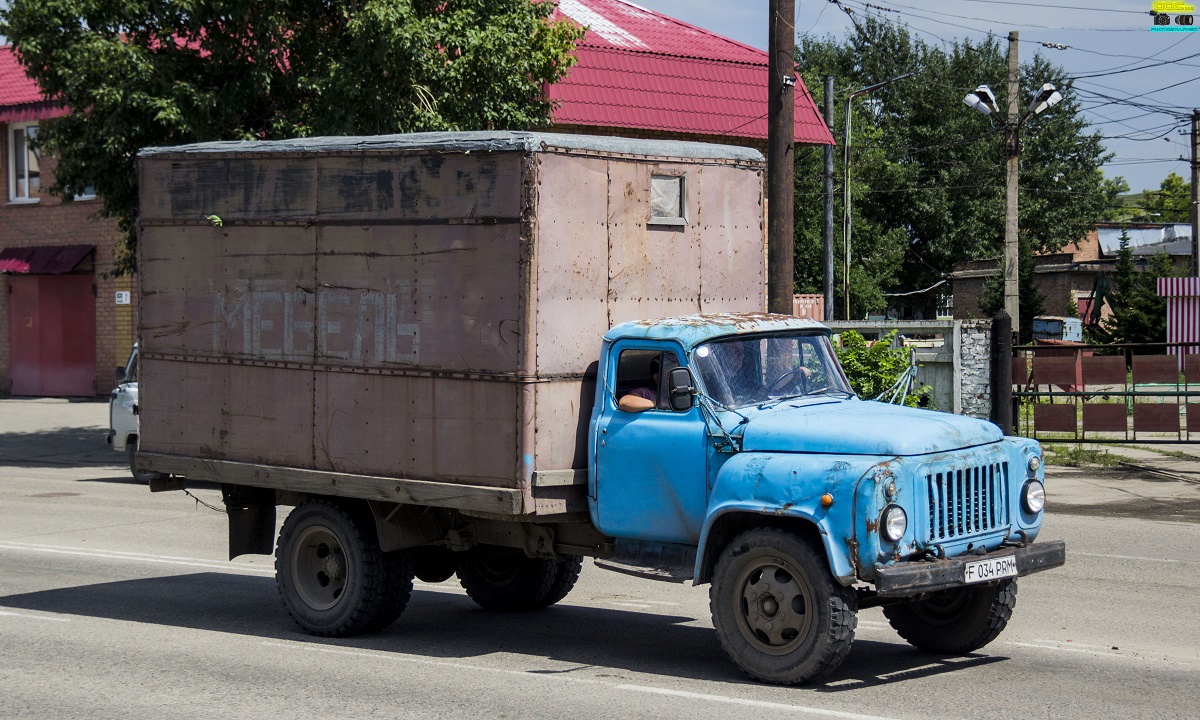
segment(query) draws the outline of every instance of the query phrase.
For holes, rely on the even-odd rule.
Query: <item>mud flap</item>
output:
[[[276,521],[276,499],[274,490],[246,486],[221,484],[221,488],[228,518],[229,530],[229,560],[248,554],[271,555],[274,551],[274,541]]]

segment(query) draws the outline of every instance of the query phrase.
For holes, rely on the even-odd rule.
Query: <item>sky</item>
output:
[[[963,37],[978,42],[995,33],[1006,47],[1008,31],[1017,30],[1020,36],[1019,56],[1023,64],[1039,53],[1075,78],[1085,116],[1115,156],[1103,169],[1108,177],[1124,176],[1133,191],[1156,188],[1171,171],[1190,180],[1190,120],[1162,112],[1161,107],[1188,114],[1200,105],[1200,32],[1152,32],[1151,0],[1070,0],[1054,3],[1025,0],[823,0],[797,0],[796,31],[843,38],[853,25],[842,7],[849,8],[860,17],[872,15],[908,25],[915,35],[929,43],[946,46]],[[768,43],[768,0],[635,0],[638,5],[764,50]],[[1121,71],[1087,79],[1083,75]],[[948,111],[973,112],[965,105]],[[1034,88],[1023,88],[1031,100]]]

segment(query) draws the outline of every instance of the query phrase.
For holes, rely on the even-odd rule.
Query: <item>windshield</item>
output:
[[[789,333],[740,337],[706,343],[693,350],[693,363],[706,394],[726,407],[733,408],[772,402],[784,399],[818,395],[846,397],[854,396],[837,361],[828,337],[823,334]]]

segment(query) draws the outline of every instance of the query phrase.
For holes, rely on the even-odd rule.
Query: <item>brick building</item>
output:
[[[1122,231],[1128,234],[1135,261],[1143,264],[1148,257],[1160,252],[1168,253],[1177,269],[1189,265],[1191,252],[1190,225],[1163,223],[1098,223],[1083,240],[1063,248],[1061,252],[1037,256],[1034,273],[1035,283],[1044,297],[1044,314],[1048,316],[1068,315],[1072,306],[1081,318],[1089,314],[1098,276],[1111,274],[1115,267]],[[998,258],[957,263],[951,277],[955,319],[981,317],[979,305],[987,279],[1001,272]],[[1108,307],[1104,305],[1104,314],[1108,315]]]
[[[114,223],[94,217],[101,205],[92,194],[65,201],[44,191],[54,182],[55,158],[42,157],[35,144],[38,123],[64,114],[64,110],[46,99],[19,66],[9,46],[0,48],[0,129],[4,134],[0,157],[6,169],[2,180],[5,203],[0,208],[0,395],[90,396],[109,392],[113,384],[113,368],[124,364],[134,339],[135,295],[131,279],[109,277],[118,238]]]
[[[53,182],[54,159],[41,156],[28,141],[36,137],[37,123],[63,115],[65,110],[46,99],[18,64],[10,46],[0,48],[0,128],[5,134],[2,155],[8,170],[5,188],[8,202],[0,208],[0,395],[86,395],[107,393],[113,386],[113,368],[124,363],[136,335],[136,293],[133,279],[108,277],[119,238],[113,222],[95,217],[100,203],[89,195],[65,202],[44,192]],[[713,142],[766,149],[768,62],[767,53],[621,0],[560,0],[557,11],[589,29],[575,52],[578,62],[566,79],[546,89],[548,97],[557,102],[549,130],[559,132]],[[804,83],[796,78],[794,135],[798,144],[834,143]]]

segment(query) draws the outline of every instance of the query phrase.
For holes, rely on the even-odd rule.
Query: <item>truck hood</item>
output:
[[[742,450],[765,452],[800,452],[860,455],[898,456],[928,454],[987,444],[1001,440],[1003,435],[997,426],[989,422],[963,416],[869,401],[849,400],[814,404],[787,403],[767,409],[746,413],[749,421],[742,425]]]

